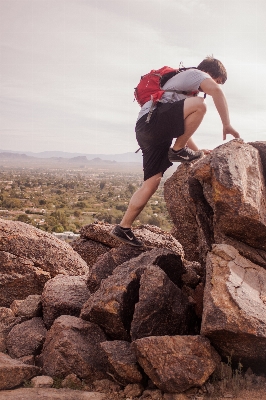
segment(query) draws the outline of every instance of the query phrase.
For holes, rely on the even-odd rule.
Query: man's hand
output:
[[[207,155],[211,153],[212,151],[213,150],[205,149],[201,149],[202,152],[203,150],[204,155]]]
[[[223,127],[223,140],[226,140],[226,135],[229,134],[230,134],[236,138],[240,138],[240,134],[230,125],[227,125]]]

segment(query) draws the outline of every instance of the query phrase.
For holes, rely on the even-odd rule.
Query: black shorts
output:
[[[147,118],[147,114],[143,115],[137,122],[135,129],[136,134],[136,138],[143,154],[143,161],[144,181],[161,172],[164,173],[172,164],[168,159],[168,151],[172,143],[173,139],[183,135],[184,131],[184,115],[183,111],[184,107],[184,99],[173,103],[158,103],[157,107],[153,112],[149,123],[145,122]]]

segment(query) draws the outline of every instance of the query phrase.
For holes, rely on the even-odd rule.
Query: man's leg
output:
[[[133,222],[143,209],[151,197],[157,189],[160,183],[162,177],[162,173],[159,173],[143,182],[142,186],[134,193],[131,199],[127,210],[120,224],[121,227],[126,228],[130,228]]]
[[[143,182],[143,184],[133,195],[130,200],[128,208],[120,224],[115,227],[110,235],[121,241],[134,246],[142,246],[143,244],[136,238],[131,230],[131,226],[134,221],[143,209],[151,197],[157,189],[160,183],[162,177],[162,173],[158,173],[150,178]]]
[[[175,142],[173,146],[173,150],[177,151],[185,147],[190,138],[195,132],[201,123],[206,112],[206,105],[203,98],[199,97],[191,97],[184,100],[184,121],[185,125],[184,134],[178,137]]]

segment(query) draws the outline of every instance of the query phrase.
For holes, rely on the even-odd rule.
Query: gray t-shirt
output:
[[[167,81],[163,87],[163,89],[173,89],[181,91],[196,91],[199,89],[201,82],[207,78],[211,78],[209,74],[199,70],[195,69],[188,69],[190,70],[183,71],[173,77]],[[160,102],[165,103],[172,103],[186,98],[191,97],[183,94],[172,92],[165,92],[161,98]],[[138,115],[137,121],[144,115],[148,113],[153,102],[150,100],[143,105]]]

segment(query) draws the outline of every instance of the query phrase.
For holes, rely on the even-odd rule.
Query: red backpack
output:
[[[191,92],[174,90],[169,89],[163,90],[162,88],[165,83],[171,78],[177,74],[190,68],[186,68],[174,69],[170,67],[165,66],[157,70],[152,70],[147,74],[141,77],[140,81],[134,91],[135,98],[141,107],[150,100],[152,100],[152,104],[147,118],[146,122],[149,122],[152,112],[157,102],[161,99],[162,95],[166,92],[171,92],[180,93],[186,95],[196,95],[200,92],[196,91]]]

